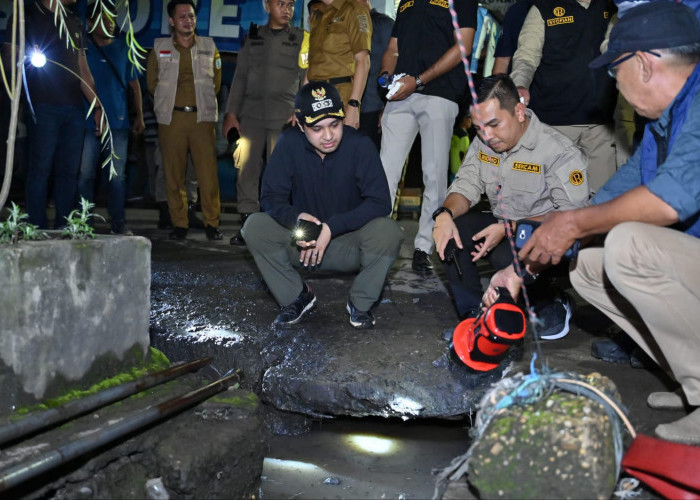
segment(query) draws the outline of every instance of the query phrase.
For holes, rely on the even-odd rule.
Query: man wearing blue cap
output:
[[[309,82],[298,92],[295,102],[295,113],[300,126],[283,132],[270,158],[263,178],[260,203],[263,211],[251,214],[242,229],[242,234],[269,289],[282,308],[274,322],[279,325],[297,324],[315,305],[316,297],[297,269],[328,271],[357,272],[350,290],[346,308],[352,326],[359,329],[372,328],[376,322],[370,310],[379,299],[387,273],[396,259],[404,235],[397,223],[388,217],[391,207],[388,185],[377,150],[369,137],[342,122],[345,116],[342,99],[334,85],[326,82]],[[312,235],[291,231],[301,220],[310,224]]]
[[[587,248],[580,252],[571,280],[578,293],[608,316],[681,385],[677,391],[651,393],[647,401],[652,408],[690,409],[688,415],[675,422],[657,426],[655,432],[660,438],[700,446],[700,364],[696,361],[700,348],[700,267],[697,261],[700,249],[700,67],[700,23],[690,7],[673,2],[657,1],[629,9],[612,30],[607,51],[590,63],[592,67],[606,67],[621,92],[637,113],[649,119],[641,144],[629,160],[594,197],[592,207],[550,214],[519,253],[528,263],[557,263],[574,241],[591,235],[608,233],[603,247]],[[496,298],[494,286],[506,285],[517,293],[518,280],[504,272],[494,278],[484,297],[487,304]]]

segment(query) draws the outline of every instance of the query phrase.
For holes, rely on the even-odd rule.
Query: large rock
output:
[[[145,356],[149,343],[150,257],[151,243],[146,238],[101,236],[90,241],[54,239],[0,246],[0,384],[0,414],[20,405],[59,395],[65,388],[65,382],[86,387],[96,380],[106,378],[121,371],[134,361],[126,355],[136,350]]]

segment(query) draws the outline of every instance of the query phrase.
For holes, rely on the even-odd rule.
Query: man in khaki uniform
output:
[[[370,57],[372,30],[369,12],[355,0],[322,0],[326,7],[321,16],[317,15],[312,18],[310,28],[309,66],[306,81],[325,81],[336,86],[344,103],[346,111],[345,124],[355,128],[359,127],[360,104],[370,68]]]
[[[308,63],[308,34],[299,28],[289,26],[294,12],[294,0],[266,0],[265,8],[269,15],[268,25],[250,30],[238,55],[236,69],[226,107],[226,112],[222,130],[226,137],[232,128],[237,129],[240,136],[234,155],[235,166],[238,170],[236,188],[238,210],[243,225],[249,214],[260,211],[259,196],[259,180],[263,165],[262,161],[263,149],[269,159],[285,124],[293,119],[294,100]],[[244,245],[245,241],[239,232],[230,239],[231,245]]]
[[[595,193],[615,173],[617,165],[613,120],[616,96],[615,85],[603,68],[590,69],[587,64],[599,54],[614,5],[608,0],[542,0],[535,3],[528,12],[518,39],[518,48],[513,56],[511,77],[518,87],[526,105],[532,109],[544,123],[553,126],[585,151],[588,158],[590,189]]]
[[[209,240],[221,240],[222,235],[219,229],[220,205],[215,142],[215,127],[218,112],[216,97],[221,81],[221,59],[213,40],[208,37],[195,36],[196,22],[195,8],[192,0],[171,0],[167,6],[172,37],[156,39],[147,65],[147,85],[154,98],[154,105],[163,160],[169,210],[174,228],[170,235],[170,239],[185,240],[188,230],[187,198],[184,185],[188,150],[192,156],[199,188],[206,235]]]
[[[445,265],[460,318],[472,317],[478,312],[483,292],[475,262],[484,256],[498,269],[511,266],[513,259],[509,243],[505,236],[503,220],[538,219],[550,212],[585,206],[589,198],[586,157],[567,137],[539,121],[536,115],[519,101],[518,90],[507,75],[494,75],[484,79],[478,87],[478,99],[483,128],[477,126],[478,134],[471,145],[443,204],[433,215],[435,222],[433,236],[439,256],[444,259],[445,246],[452,238],[462,251],[456,255],[462,275],[458,271],[455,265]],[[558,338],[568,333],[568,324],[563,328],[560,321],[551,321],[554,331],[540,331],[541,338],[551,339]],[[473,212],[469,209],[478,203],[483,192],[489,197],[492,213]],[[561,303],[558,313],[571,314],[565,303]]]

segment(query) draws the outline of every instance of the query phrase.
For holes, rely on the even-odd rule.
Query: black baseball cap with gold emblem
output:
[[[300,89],[295,98],[295,115],[300,122],[305,125],[310,126],[321,120],[329,117],[343,119],[345,116],[343,103],[339,94],[334,85],[326,82],[309,82]]]

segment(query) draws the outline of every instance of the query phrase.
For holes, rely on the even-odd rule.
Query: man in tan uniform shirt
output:
[[[372,30],[369,12],[355,0],[322,0],[326,7],[322,15],[316,15],[311,19],[310,32],[309,63],[306,81],[326,81],[336,86],[340,94],[346,109],[346,116],[344,123],[355,128],[359,128],[360,101],[364,92],[370,67],[370,57]]]
[[[187,198],[184,185],[188,151],[191,154],[200,191],[202,209],[206,235],[209,240],[221,240],[222,235],[219,229],[220,204],[215,143],[215,127],[218,112],[216,98],[221,82],[221,59],[212,38],[195,36],[196,22],[195,8],[192,0],[171,0],[168,5],[169,21],[173,37],[156,39],[148,61],[147,72],[148,89],[154,95],[154,105],[163,160],[169,210],[174,227],[170,239],[185,240],[188,230]]]

